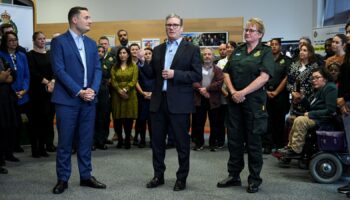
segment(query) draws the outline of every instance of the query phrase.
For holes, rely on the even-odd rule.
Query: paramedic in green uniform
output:
[[[238,47],[233,53],[224,69],[225,83],[231,96],[228,105],[228,111],[226,120],[226,124],[228,131],[228,146],[230,155],[228,162],[228,168],[229,176],[217,184],[217,187],[241,186],[240,174],[244,167],[244,149],[246,144],[248,155],[248,163],[249,171],[247,193],[257,193],[262,182],[260,175],[263,163],[262,152],[262,137],[265,133],[267,129],[267,119],[268,115],[266,109],[266,91],[264,86],[267,82],[273,73],[274,65],[274,60],[271,48],[262,44],[261,41],[265,31],[263,21],[257,18],[252,18],[246,23],[244,31],[244,37],[246,42]]]

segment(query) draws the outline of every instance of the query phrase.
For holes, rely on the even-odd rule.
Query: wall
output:
[[[97,22],[93,23],[91,30],[86,34],[91,37],[97,41],[100,36],[105,35],[114,35],[116,30],[121,28],[128,31],[128,35],[129,41],[139,41],[144,38],[159,38],[162,42],[165,38],[165,33],[164,20],[134,20],[130,21],[121,21],[101,22]],[[228,33],[230,40],[238,41],[242,41],[243,23],[243,17],[237,17],[235,18],[229,18],[191,19],[187,19],[185,29],[188,32],[222,32],[223,29]],[[67,23],[56,23],[52,24],[37,24],[36,29],[41,31],[46,34],[47,38],[51,38],[54,33],[62,33],[66,31],[68,26]],[[113,46],[119,44],[119,41],[115,44],[110,43]],[[118,41],[117,37],[115,41]],[[210,26],[206,25],[210,24]]]
[[[252,17],[258,17],[265,21],[266,28],[266,33],[264,39],[267,40],[273,37],[281,37],[287,40],[295,40],[302,36],[311,36],[315,9],[313,8],[314,0],[219,0],[178,0],[174,1],[166,0],[153,0],[141,1],[131,0],[127,1],[123,0],[60,0],[36,0],[37,10],[37,23],[66,23],[68,10],[72,7],[78,5],[88,7],[90,11],[93,21],[98,22],[132,20],[142,20],[163,19],[169,13],[174,12],[185,18],[227,18],[243,16],[245,21]]]

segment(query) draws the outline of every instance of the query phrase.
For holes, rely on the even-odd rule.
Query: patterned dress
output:
[[[135,87],[138,80],[138,69],[137,65],[132,63],[132,64],[123,70],[119,67],[113,67],[111,71],[111,83],[113,88],[111,92],[112,100],[112,111],[113,119],[122,119],[127,118],[136,119],[138,115],[138,103],[136,89]],[[119,95],[118,91],[123,89],[127,89],[128,99],[124,99]]]
[[[311,78],[311,71],[316,68],[318,68],[318,66],[316,62],[311,64],[307,64],[304,70],[299,60],[291,64],[291,67],[288,73],[287,88],[288,92],[291,93],[298,90],[298,88],[300,88],[300,92],[309,100],[313,93]],[[302,113],[306,112],[306,107],[301,104],[292,104],[292,111],[296,111],[297,112]]]

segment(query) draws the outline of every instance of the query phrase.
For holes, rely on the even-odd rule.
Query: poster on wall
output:
[[[14,28],[16,33],[17,33],[19,41],[19,45],[23,46],[27,51],[31,49],[32,49],[32,36],[34,28],[33,21],[33,11],[32,7],[4,4],[0,4],[0,25],[6,23],[10,23]]]
[[[332,38],[333,37],[337,34],[340,33],[345,34],[345,24],[340,24],[342,25],[337,25],[320,28],[314,28],[313,31],[313,45],[316,53],[323,55],[324,55],[324,43],[328,38]]]
[[[183,39],[192,43],[195,45],[202,47],[218,47],[220,44],[229,42],[228,41],[228,32],[184,32],[180,35],[182,35]]]
[[[145,38],[147,39],[142,39],[142,47],[140,48],[144,49],[146,48],[150,48],[152,49],[160,44],[160,39],[158,38]]]
[[[115,40],[116,36],[114,35],[105,35],[106,38],[107,36],[110,46],[111,47],[115,47]]]

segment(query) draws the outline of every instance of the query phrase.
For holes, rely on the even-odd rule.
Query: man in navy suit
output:
[[[61,194],[68,186],[68,181],[71,174],[71,154],[73,139],[76,145],[79,171],[80,175],[80,185],[95,188],[106,188],[106,185],[99,182],[91,175],[92,168],[91,163],[91,150],[93,139],[95,116],[95,111],[96,95],[98,91],[102,76],[96,44],[93,40],[84,35],[90,28],[92,22],[87,8],[81,7],[72,7],[68,14],[69,26],[69,30],[65,33],[53,39],[51,45],[51,57],[54,74],[56,78],[56,82],[52,97],[52,101],[55,105],[58,134],[58,140],[56,164],[56,169],[58,181],[53,190],[53,194]]]
[[[199,48],[184,40],[181,36],[183,29],[183,20],[177,15],[171,14],[166,17],[165,26],[167,37],[167,42],[160,45],[155,48],[153,54],[151,64],[144,63],[142,70],[150,77],[155,78],[155,85],[150,104],[152,131],[152,146],[154,175],[153,179],[147,183],[146,188],[153,188],[164,184],[164,172],[166,167],[164,163],[166,146],[165,141],[166,135],[169,127],[174,135],[176,149],[178,153],[179,168],[176,174],[177,178],[174,188],[174,192],[186,189],[186,181],[189,171],[190,139],[189,133],[190,119],[190,113],[194,112],[194,91],[192,85],[195,82],[200,82],[202,78],[202,71],[200,59],[200,52]],[[143,59],[144,52],[140,51],[138,56],[142,63]]]

